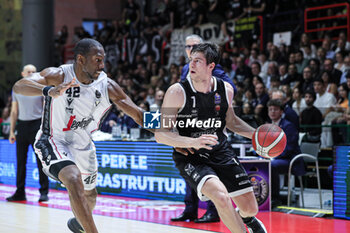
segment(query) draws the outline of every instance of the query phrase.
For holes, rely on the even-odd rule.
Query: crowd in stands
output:
[[[301,32],[295,42],[294,36],[291,46],[275,45],[270,41],[265,42],[261,51],[257,40],[252,40],[250,44],[237,43],[228,51],[223,49],[222,58],[220,63],[229,77],[233,80],[238,90],[235,94],[234,107],[237,114],[255,127],[269,121],[267,110],[267,104],[274,90],[281,90],[285,98],[285,105],[293,109],[298,116],[302,126],[299,131],[306,133],[305,140],[321,140],[324,147],[329,147],[336,143],[342,143],[348,140],[344,128],[317,127],[313,128],[309,125],[319,125],[346,124],[350,118],[348,114],[348,96],[350,85],[350,44],[345,31],[337,31],[336,41],[331,33],[322,33],[322,43],[311,43],[311,35]],[[97,24],[92,36],[82,27],[75,27],[72,44],[85,37],[94,38],[106,46],[112,43],[117,43],[128,37],[146,37],[158,34],[165,40],[169,42],[172,30],[176,28],[187,28],[210,22],[219,25],[225,37],[224,43],[234,37],[227,32],[225,21],[232,19],[236,20],[246,17],[257,15],[269,17],[277,12],[286,11],[297,7],[301,9],[308,7],[328,4],[327,0],[300,0],[296,1],[278,0],[193,0],[189,1],[181,0],[176,1],[166,0],[158,1],[157,7],[141,6],[134,0],[128,0],[123,11],[122,18],[104,22],[103,27],[99,30]],[[146,110],[154,110],[160,107],[164,93],[169,86],[179,81],[181,71],[186,62],[185,58],[181,57],[177,64],[162,65],[151,55],[141,55],[136,53],[134,61],[131,65],[127,60],[118,60],[113,64],[107,60],[105,64],[105,72],[120,85],[133,101]],[[64,45],[72,43],[67,41],[68,35],[68,28],[64,25],[56,37],[56,66],[63,63],[62,56]],[[126,116],[121,116],[117,109],[113,108],[111,112],[115,117],[110,116],[105,124],[104,131],[111,132],[112,125],[118,121],[130,128],[137,125]],[[304,112],[312,112],[312,117]],[[330,141],[329,135],[333,136]],[[324,138],[320,136],[321,131]]]

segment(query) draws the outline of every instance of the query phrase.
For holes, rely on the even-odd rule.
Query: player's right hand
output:
[[[12,145],[16,140],[16,137],[14,133],[10,132],[9,137],[9,141]]]
[[[199,137],[194,139],[193,142],[192,147],[197,150],[201,149],[201,148],[210,150],[213,148],[210,146],[213,146],[217,144],[218,143],[218,139],[217,135],[209,134],[204,134]]]
[[[78,87],[79,85],[80,84],[76,83],[76,78],[74,77],[71,82],[66,83],[62,83],[57,86],[50,89],[48,93],[48,95],[54,98],[56,98],[64,94],[66,90],[72,87]]]

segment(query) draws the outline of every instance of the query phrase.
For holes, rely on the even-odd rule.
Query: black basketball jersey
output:
[[[214,146],[212,150],[201,149],[197,153],[214,152],[223,149],[223,147],[227,146],[227,138],[225,133],[226,119],[226,114],[228,106],[224,81],[221,80],[214,77],[214,86],[213,91],[206,93],[201,93],[196,91],[189,80],[185,80],[180,83],[185,92],[185,103],[182,109],[178,112],[176,128],[181,136],[185,136],[195,138],[199,137],[204,134],[217,134],[219,143]]]

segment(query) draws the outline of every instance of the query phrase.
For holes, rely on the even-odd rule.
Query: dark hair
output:
[[[80,54],[83,56],[87,56],[89,52],[90,52],[92,48],[99,47],[103,48],[103,46],[97,41],[93,39],[87,38],[83,38],[85,39],[80,40],[75,46],[73,50],[74,54],[74,60],[76,60],[78,54]]]
[[[310,94],[313,98],[314,102],[316,99],[316,93],[311,89],[307,89],[304,93],[304,98],[306,94]]]
[[[260,71],[261,71],[261,66],[259,62],[255,61],[253,62],[252,62],[251,66],[254,64],[258,66]]]
[[[207,65],[213,62],[215,63],[215,65],[219,63],[220,57],[220,55],[218,45],[217,45],[213,43],[199,43],[201,44],[194,45],[191,51],[191,55],[192,54],[196,52],[200,52],[203,53],[206,59],[207,63]]]
[[[314,58],[313,58],[309,60],[308,65],[309,66],[310,66],[310,62],[312,61],[315,62],[318,68],[320,67],[320,61],[318,59]]]
[[[324,84],[324,80],[321,78],[319,77],[313,80],[315,81],[312,82],[316,83],[314,82],[318,82],[322,83],[323,86]]]
[[[277,99],[272,99],[268,101],[267,105],[268,107],[273,106],[279,107],[281,110],[284,110],[284,106],[281,100]]]

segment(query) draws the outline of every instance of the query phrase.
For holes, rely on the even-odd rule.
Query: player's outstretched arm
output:
[[[189,137],[181,136],[176,132],[172,132],[173,127],[168,127],[166,128],[162,125],[161,129],[156,130],[155,134],[156,142],[179,148],[193,148],[197,149],[204,148],[209,150],[212,149],[209,145],[217,145],[217,135],[203,135],[198,138],[193,138]],[[177,114],[179,109],[183,106],[184,102],[184,94],[179,84],[173,84],[167,91],[164,97],[161,113],[162,113],[162,119],[166,118],[166,122],[173,122],[168,126],[173,126],[176,121]]]
[[[64,87],[60,86],[64,79],[64,75],[61,69],[55,67],[45,68],[42,72],[34,73],[33,74],[16,82],[13,88],[13,92],[28,96],[41,96],[43,93],[43,89],[47,86],[56,86],[50,89],[50,95],[55,92],[55,88],[60,93],[64,88],[68,89],[71,85],[75,84],[73,83],[67,85],[70,85],[68,88],[66,83]]]
[[[139,107],[131,100],[129,96],[127,96],[120,86],[114,81],[112,79],[108,79],[108,92],[110,100],[112,101],[116,104],[118,108],[128,115],[133,118],[134,121],[141,126],[143,126],[143,110]]]
[[[226,92],[227,90],[228,104],[228,110],[226,114],[226,127],[233,132],[234,132],[240,135],[248,138],[251,139],[255,129],[249,125],[237,116],[234,112],[232,106],[233,93],[233,89],[231,85],[229,83],[225,82]]]

